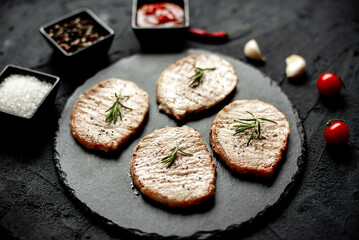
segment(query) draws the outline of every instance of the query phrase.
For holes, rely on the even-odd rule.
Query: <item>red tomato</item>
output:
[[[337,146],[338,145],[342,145],[346,143],[347,143],[350,133],[349,135],[349,130],[347,126],[343,121],[339,120],[331,120],[327,122],[327,127],[324,132],[324,137],[327,143]]]
[[[341,79],[336,75],[332,73],[324,73],[318,78],[317,83],[317,88],[320,94],[325,95],[334,95],[340,92],[341,89],[343,85]]]

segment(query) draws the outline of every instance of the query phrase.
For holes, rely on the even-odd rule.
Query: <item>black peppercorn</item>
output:
[[[64,50],[70,54],[72,54],[78,50],[85,47],[89,46],[98,41],[104,39],[104,36],[99,33],[94,25],[91,20],[83,19],[77,17],[69,21],[61,24],[56,24],[48,29],[47,32]]]

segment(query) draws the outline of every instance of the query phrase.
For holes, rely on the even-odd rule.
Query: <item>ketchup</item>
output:
[[[183,25],[184,19],[184,12],[183,8],[176,4],[164,2],[156,3],[145,4],[140,7],[137,12],[137,26],[142,27],[177,27]]]

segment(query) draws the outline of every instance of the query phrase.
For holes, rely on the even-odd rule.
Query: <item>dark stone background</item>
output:
[[[219,52],[244,61],[243,44],[252,37],[257,40],[267,60],[266,64],[257,67],[280,85],[298,111],[306,132],[307,154],[305,167],[299,180],[285,200],[277,207],[250,224],[212,238],[230,237],[248,239],[359,239],[359,152],[358,148],[359,88],[359,1],[348,1],[283,1],[191,0],[190,5],[191,26],[212,30],[232,30],[247,22],[251,24],[250,30],[224,44],[213,44],[190,41],[185,42],[185,48],[198,48]],[[136,237],[127,232],[102,225],[97,220],[78,207],[78,203],[70,198],[60,182],[54,164],[53,138],[57,127],[57,121],[67,99],[79,85],[98,71],[121,58],[140,52],[141,48],[130,27],[131,7],[132,2],[128,0],[114,1],[75,0],[71,1],[1,0],[0,7],[0,68],[13,64],[61,76],[61,84],[54,106],[46,112],[45,120],[35,125],[0,120],[1,127],[0,148],[0,237],[18,239],[132,239]],[[106,59],[93,58],[86,67],[74,64],[70,66],[55,58],[37,29],[45,23],[80,7],[89,7],[117,33]],[[326,119],[341,118],[346,120],[351,132],[351,136],[348,145],[340,148],[334,148],[326,145],[323,136]],[[328,98],[320,97],[316,88],[317,77],[324,72],[335,72],[342,78],[346,86],[339,96]],[[285,78],[285,57],[295,53],[303,56],[307,62],[307,72],[305,76],[295,81]]]

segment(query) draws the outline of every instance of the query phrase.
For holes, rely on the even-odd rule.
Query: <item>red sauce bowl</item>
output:
[[[142,47],[148,50],[169,49],[177,49],[181,47],[184,40],[186,39],[190,25],[189,10],[188,0],[133,0],[131,25],[134,32]]]

